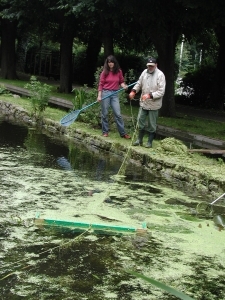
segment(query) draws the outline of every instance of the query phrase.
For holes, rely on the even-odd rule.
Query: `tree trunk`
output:
[[[28,48],[29,36],[28,36],[25,34],[19,38],[18,39],[16,54],[17,59],[16,60],[16,70],[20,72],[25,72],[26,58]]]
[[[216,109],[223,110],[224,110],[225,96],[225,80],[224,82],[225,74],[225,54],[224,56],[225,50],[225,27],[223,26],[218,26],[215,30],[216,35],[219,46],[219,49],[217,63],[215,74],[214,84],[212,89],[210,102],[212,107]]]
[[[73,35],[73,31],[70,27],[66,27],[62,32],[60,48],[60,83],[59,92],[62,93],[71,93],[72,89],[72,55]]]
[[[102,28],[103,28],[102,39],[104,47],[104,56],[105,58],[110,55],[114,55],[113,40],[113,34],[112,21],[110,20],[104,20],[104,22]]]
[[[160,115],[167,117],[176,117],[175,104],[174,93],[175,69],[174,65],[175,57],[175,47],[177,40],[172,23],[169,27],[169,24],[167,28],[168,31],[164,33],[164,37],[157,34],[151,33],[151,36],[156,49],[159,56],[158,68],[164,73],[166,80],[166,87],[165,94],[163,98],[163,102],[162,107],[160,110]]]
[[[101,45],[102,45],[101,39],[100,39],[94,35],[91,35],[90,39],[89,39],[87,48],[86,53],[86,59],[85,74],[85,78],[88,85],[88,86],[92,87],[95,81],[95,73],[97,65],[98,56],[101,49]]]
[[[161,109],[160,110],[160,114],[161,116],[170,117],[175,117],[176,115],[175,105],[174,92],[174,87],[175,89],[174,82],[175,80],[174,75],[175,71],[174,66],[174,62],[175,54],[172,48],[173,47],[166,47],[167,51],[166,54],[162,55],[161,56],[160,51],[158,52],[160,58],[159,67],[163,72],[165,76],[166,80],[166,87],[165,94],[163,98],[163,104]]]
[[[16,68],[16,64],[15,45],[16,36],[17,22],[15,21],[11,21],[7,19],[1,19],[1,72],[1,76],[5,79],[17,79]]]

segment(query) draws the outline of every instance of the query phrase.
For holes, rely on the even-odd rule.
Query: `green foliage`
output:
[[[139,55],[129,54],[125,54],[117,52],[115,52],[115,55],[117,59],[124,74],[128,73],[132,66],[134,82],[135,81],[139,78],[139,77],[141,73],[146,67],[146,57],[141,56]],[[86,48],[82,45],[79,47],[74,48],[75,54],[74,58],[73,71],[73,75],[74,81],[82,85],[87,83],[87,80],[85,71],[86,65]],[[97,69],[95,75],[98,74],[100,69],[102,69],[103,64],[105,59],[103,53],[100,53],[98,58],[97,65]],[[98,80],[95,76],[95,80],[94,85]],[[133,81],[127,80],[128,84],[129,83]]]
[[[201,65],[207,65],[214,64],[217,59],[218,53],[218,43],[214,31],[206,29],[197,35],[188,39],[182,34],[181,39],[177,44],[175,56],[175,61],[179,66],[179,77],[183,77],[187,72],[192,72],[197,69],[201,67]]]
[[[126,54],[126,55],[123,53],[115,53],[115,55],[118,61],[123,72],[123,74],[126,74],[130,72],[130,71],[132,67],[134,81],[136,81],[139,77],[141,73],[146,67],[146,60],[147,56],[150,56],[152,55],[153,57],[153,53],[149,54],[146,56],[142,55],[132,54]],[[129,82],[130,84],[130,81],[126,81]]]
[[[176,104],[177,103],[199,107],[210,108],[214,108],[210,106],[210,99],[211,89],[213,85],[216,67],[212,65],[203,65],[197,69],[192,72],[187,73],[183,78],[180,86],[182,90],[182,94],[175,97]]]
[[[4,95],[9,94],[11,93],[2,85],[0,85],[0,95]]]
[[[179,77],[183,77],[186,73],[191,71],[194,70],[196,65],[198,66],[199,64],[199,54],[195,48],[195,45],[191,44],[184,40],[182,40],[180,44],[177,45],[176,51],[175,60],[179,67],[178,69],[179,75]],[[197,60],[197,56],[198,58],[198,63]]]
[[[77,89],[73,89],[75,96],[72,102],[74,106],[73,110],[81,109],[82,108],[96,101],[97,101],[98,85],[100,74],[102,71],[102,67],[99,67],[95,73],[95,80],[94,87],[89,89],[86,84],[85,86]],[[94,127],[99,126],[100,122],[100,110],[99,105],[97,102],[96,105],[91,106],[86,110],[82,111],[82,112],[79,116],[79,121],[89,124]]]
[[[25,87],[27,89],[30,91],[30,97],[32,104],[32,113],[35,117],[39,118],[42,117],[44,112],[48,105],[48,101],[50,96],[51,88],[51,86],[46,84],[41,84],[43,83],[39,82],[35,76],[31,76],[30,81],[30,83],[26,84]]]
[[[220,165],[224,165],[224,162],[222,158],[218,158],[218,162]]]
[[[134,69],[130,69],[126,72],[128,73],[125,73],[124,78],[125,78],[125,82],[130,83],[134,82],[136,78],[135,74]]]
[[[85,84],[85,86],[78,89],[76,88],[75,88],[71,91],[74,92],[75,95],[73,101],[72,99],[73,106],[74,104],[73,110],[80,110],[83,106],[85,103],[85,99],[86,101],[88,94],[87,87]]]

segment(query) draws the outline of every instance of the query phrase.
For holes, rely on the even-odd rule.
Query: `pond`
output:
[[[131,164],[127,167],[124,176],[117,175],[121,165],[121,159],[96,149],[89,149],[86,145],[68,144],[54,137],[48,136],[31,128],[5,122],[1,120],[0,125],[0,172],[1,176],[0,229],[0,300],[16,299],[93,300],[148,300],[169,300],[177,298],[150,284],[129,274],[126,270],[131,270],[160,281],[196,299],[225,299],[225,281],[224,277],[225,253],[223,224],[218,227],[215,223],[215,213],[206,211],[204,216],[196,213],[197,204],[205,200],[202,196],[193,191],[185,189],[180,182],[172,184],[148,174],[145,169]],[[36,218],[68,221],[140,229],[134,232],[97,232],[89,228],[79,231],[63,226],[38,226],[35,222]]]

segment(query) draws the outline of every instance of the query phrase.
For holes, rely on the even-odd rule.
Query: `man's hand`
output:
[[[153,98],[151,92],[150,94],[146,94],[142,95],[142,100],[145,101],[145,100]]]
[[[132,90],[129,95],[130,100],[132,100],[135,96],[136,95],[136,91],[134,90]]]

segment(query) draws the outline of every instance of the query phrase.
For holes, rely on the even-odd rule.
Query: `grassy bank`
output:
[[[203,118],[191,116],[185,113],[177,113],[176,117],[172,118],[168,117],[159,117],[158,124],[181,130],[185,132],[189,132],[195,134],[203,135],[208,137],[223,140],[225,140],[225,133],[224,126],[221,126],[222,123],[219,121],[208,120],[207,118]],[[133,122],[134,127],[138,113],[139,105],[131,105],[130,106],[128,102],[126,105],[121,105],[122,114],[129,120]],[[57,86],[60,84],[56,81],[52,82],[42,78],[42,81],[52,86],[51,96],[53,96],[67,100],[72,101],[74,94],[63,94],[57,92]],[[12,102],[12,103],[21,105],[29,110],[30,105],[29,101],[26,97],[16,98],[11,97],[3,95],[0,95],[0,99]],[[47,108],[45,115],[51,118],[56,121],[58,121],[67,113],[63,110],[59,109]],[[6,84],[10,84],[24,89],[24,85],[30,81],[28,76],[20,80],[10,80],[0,79],[0,87]],[[129,127],[132,132],[131,124]],[[93,102],[97,100],[94,98]],[[76,122],[80,120],[78,119]],[[203,114],[204,116],[204,109]]]

